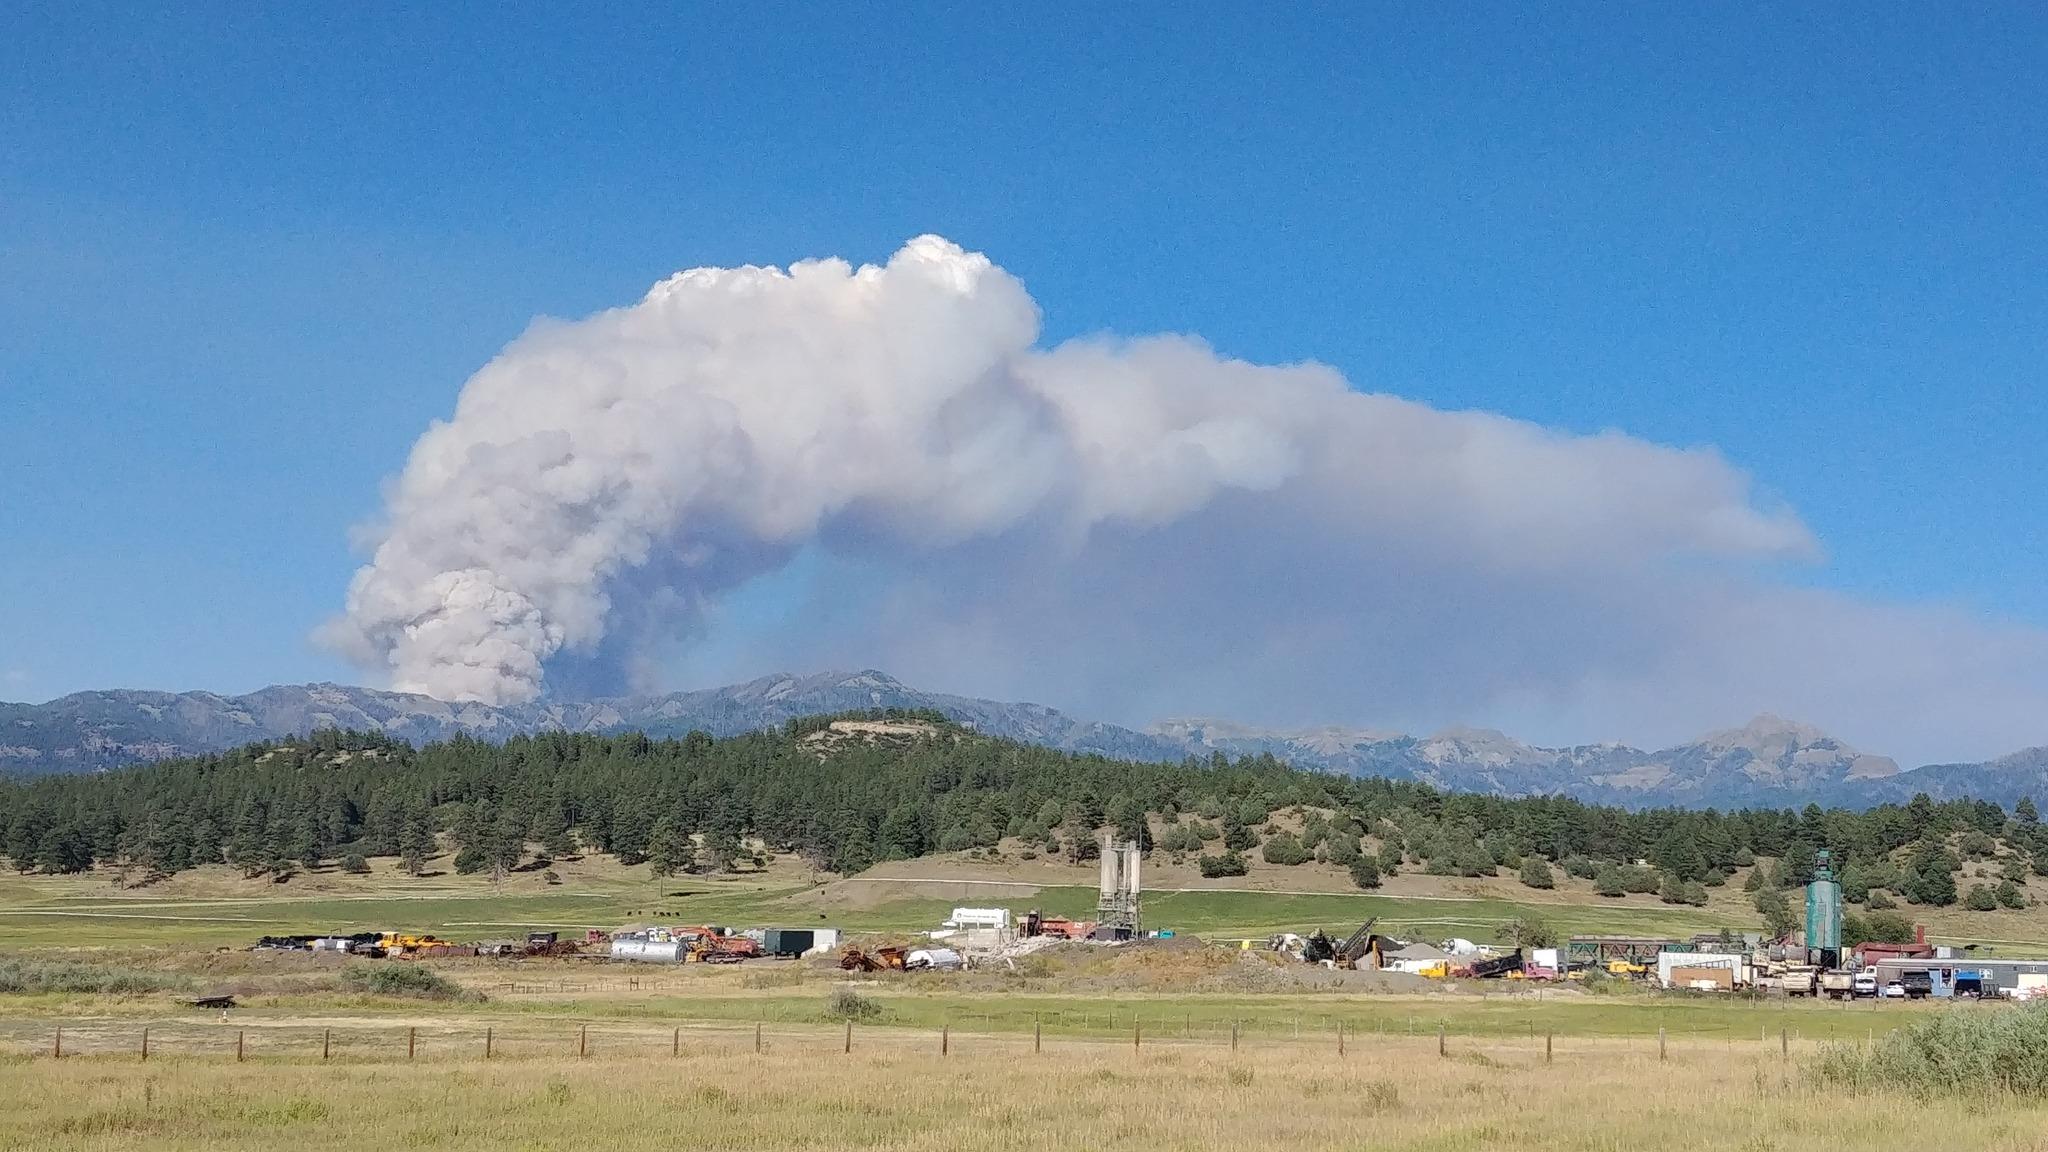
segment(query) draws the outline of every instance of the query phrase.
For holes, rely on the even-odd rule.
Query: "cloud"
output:
[[[1766,706],[1858,721],[1930,700],[1948,701],[1946,719],[2007,729],[2043,712],[2042,638],[1930,612],[1872,605],[1774,583],[1771,570],[1820,556],[1810,531],[1713,450],[1667,448],[1616,433],[1576,436],[1487,413],[1448,411],[1355,389],[1328,367],[1232,361],[1192,337],[1092,338],[1040,349],[1037,308],[1021,284],[984,257],[927,235],[876,267],[822,260],[775,268],[691,269],[657,285],[639,303],[573,323],[539,323],[465,384],[453,418],[426,431],[391,489],[373,554],[322,638],[397,687],[452,698],[517,703],[545,690],[642,688],[736,588],[812,553],[863,579],[818,595],[859,604],[816,629],[764,630],[762,647],[793,665],[880,664],[939,685],[1049,698],[1102,715],[1209,709],[1263,719],[1521,719],[1533,732],[1632,735],[1678,723],[1712,725]]]

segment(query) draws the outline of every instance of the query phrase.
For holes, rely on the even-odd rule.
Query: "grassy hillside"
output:
[[[1095,904],[1094,868],[1015,857],[951,854],[878,866],[854,878],[836,879],[789,857],[772,857],[763,869],[735,874],[653,878],[645,866],[626,866],[604,855],[556,862],[556,884],[533,872],[498,880],[435,869],[416,877],[381,859],[361,877],[331,867],[297,874],[285,885],[215,865],[141,887],[124,887],[114,872],[48,876],[0,872],[0,927],[7,948],[235,947],[267,934],[384,929],[427,931],[460,941],[515,937],[530,929],[582,930],[651,921],[791,926],[827,924],[859,932],[913,932],[934,928],[954,906],[987,904],[1086,917]],[[1758,927],[1737,875],[1704,907],[1663,904],[1650,895],[1600,898],[1586,882],[1568,881],[1541,893],[1505,877],[1465,879],[1402,874],[1374,893],[1360,892],[1332,868],[1261,866],[1246,878],[1207,881],[1171,866],[1153,869],[1144,911],[1148,925],[1215,939],[1261,938],[1276,932],[1347,928],[1376,915],[1390,931],[1432,940],[1456,935],[1489,941],[1506,920],[1537,916],[1562,932],[1667,935]],[[1979,943],[2009,953],[2048,953],[2048,914],[2036,909],[1990,913],[1943,909],[1907,909],[1943,941]]]

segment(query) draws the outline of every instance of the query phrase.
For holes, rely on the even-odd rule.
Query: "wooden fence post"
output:
[[[416,1026],[409,1026],[408,1031],[408,1060],[414,1059],[416,1051]]]
[[[1133,1045],[1134,1051],[1140,1048],[1142,1040],[1142,1027],[1141,1020],[1134,1020],[1133,1025]]]
[[[1344,1023],[1341,1019],[1337,1021],[1337,1048],[1338,1054],[1341,1058],[1345,1053],[1345,1030]]]
[[[1440,1021],[1439,1028],[1439,1053],[1440,1057],[1447,1056],[1447,1026],[1445,1022]]]
[[[1042,1018],[1035,1013],[1034,1020],[1034,1054],[1042,1053]]]
[[[1658,1036],[1658,1049],[1660,1062],[1667,1060],[1666,1033],[1666,1029],[1660,1025]]]
[[[679,1056],[680,1050],[680,1029],[678,1025],[673,1029],[672,1036],[672,1057]]]
[[[1231,1051],[1236,1052],[1239,1046],[1240,1022],[1233,1019],[1231,1026]]]
[[[754,1051],[756,1055],[760,1055],[762,1051],[763,1031],[763,1027],[761,1023],[757,1021],[754,1037]]]
[[[580,1058],[587,1056],[587,1025],[579,1025],[579,1047],[578,1054]]]
[[[941,1051],[942,1056],[949,1054],[950,1038],[950,1029],[949,1024],[942,1024]]]
[[[845,1023],[843,1051],[846,1054],[850,1054],[852,1048],[853,1026],[850,1018]]]
[[[492,1056],[494,1037],[494,1026],[487,1026],[484,1057],[488,1061]]]
[[[329,1059],[331,1047],[331,1028],[323,1029],[322,1061]]]
[[[245,1030],[238,1030],[237,1039],[236,1058],[237,1062],[241,1062],[244,1058]]]
[[[58,1026],[55,1030],[52,1052],[53,1059],[61,1059],[63,1054],[62,1051],[62,1027]]]
[[[1551,1063],[1553,1059],[1553,1051],[1554,1033],[1546,1031],[1545,1058],[1546,1064]]]
[[[142,1031],[140,1053],[140,1059],[146,1062],[149,1054],[149,1029],[146,1025]]]
[[[1781,1026],[1781,1056],[1785,1056],[1789,1055],[1789,1033],[1787,1029]]]

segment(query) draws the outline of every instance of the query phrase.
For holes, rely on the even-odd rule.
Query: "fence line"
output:
[[[540,1059],[689,1058],[704,1055],[745,1055],[788,1052],[806,1052],[823,1059],[874,1050],[935,1052],[941,1056],[1099,1049],[1127,1043],[1134,1050],[1237,1052],[1325,1050],[1337,1060],[1369,1060],[1390,1047],[1426,1046],[1432,1030],[1439,1058],[1521,1056],[1533,1067],[1581,1055],[1634,1049],[1637,1037],[1561,1036],[1553,1029],[1514,1034],[1453,1032],[1444,1018],[1415,1033],[1379,1033],[1377,1042],[1348,1033],[1342,1017],[1282,1040],[1233,1019],[1225,1030],[1155,1030],[1129,1016],[1122,1041],[1097,1034],[1047,1036],[1042,1020],[1027,1033],[960,1031],[950,1019],[933,1029],[853,1023],[779,1026],[771,1031],[763,1022],[644,1026],[564,1021],[523,1025],[498,1019],[472,1028],[445,1022],[335,1028],[332,1024],[242,1021],[231,1027],[179,1021],[105,1022],[81,1018],[47,1022],[0,1019],[0,1047],[55,1061],[219,1058],[239,1062],[323,1062],[378,1063]],[[1741,1046],[1763,1057],[1791,1060],[1795,1040],[1802,1048],[1812,1043],[1785,1028],[1743,1042],[1658,1032],[1658,1058],[1675,1062],[1699,1052],[1723,1053]]]

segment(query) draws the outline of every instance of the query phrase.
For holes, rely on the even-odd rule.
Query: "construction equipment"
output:
[[[839,966],[842,970],[869,972],[888,970],[904,970],[906,963],[906,951],[899,947],[885,946],[868,953],[857,947],[849,947],[841,954]]]
[[[1086,940],[1092,936],[1097,925],[1091,921],[1075,921],[1065,917],[1044,915],[1040,910],[1034,909],[1023,918],[1020,928],[1020,935],[1025,938],[1044,937],[1055,937],[1073,940]]]
[[[1649,966],[1632,962],[1624,959],[1611,959],[1605,962],[1605,971],[1611,976],[1626,978],[1638,978],[1646,975],[1649,970]]]
[[[1505,955],[1476,962],[1461,971],[1461,976],[1468,978],[1478,979],[1501,978],[1512,972],[1520,972],[1524,966],[1524,958],[1521,950],[1517,949]]]
[[[392,956],[414,958],[424,955],[446,955],[454,945],[431,934],[417,934],[385,932],[380,934],[371,947]]]
[[[709,927],[678,930],[677,935],[689,941],[685,957],[688,961],[707,963],[735,963],[762,956],[761,944],[749,937],[724,935]]]

